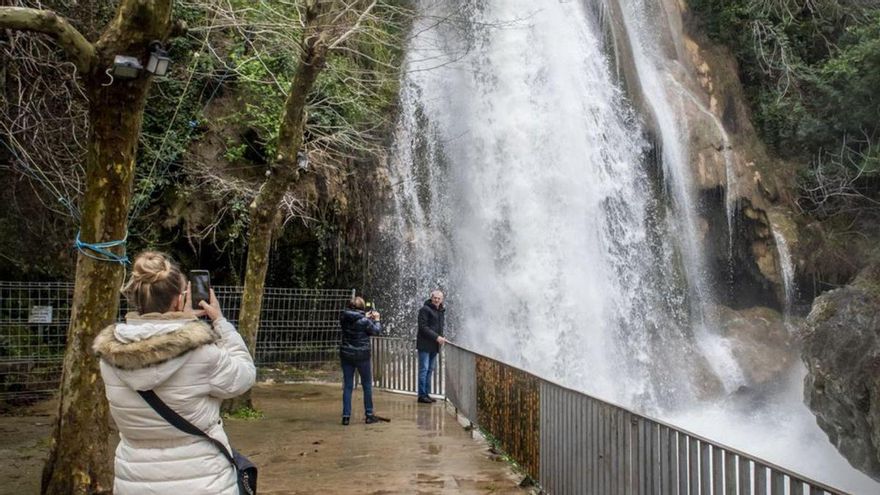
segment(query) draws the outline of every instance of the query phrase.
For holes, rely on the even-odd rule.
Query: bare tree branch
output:
[[[359,30],[365,18],[367,17],[377,4],[377,0],[373,0],[371,4],[365,8],[363,10],[358,18],[351,28],[340,36],[327,48],[331,51],[337,47],[353,34]]]
[[[95,47],[72,25],[52,11],[17,7],[0,7],[0,28],[38,32],[52,36],[66,53],[82,75],[88,73],[95,60]]]

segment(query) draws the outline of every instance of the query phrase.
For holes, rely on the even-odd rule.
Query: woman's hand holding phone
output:
[[[213,322],[223,318],[223,314],[218,301],[212,288],[209,290],[210,296],[210,303],[203,300],[198,303],[202,309],[200,312],[204,315],[207,315]]]
[[[192,298],[192,294],[191,283],[187,282],[186,290],[184,294],[184,298],[182,312],[191,314],[196,317],[200,317],[205,315],[205,310],[197,310],[193,309]]]
[[[206,270],[197,269],[199,270],[191,270],[189,273],[189,281],[191,285],[190,292],[191,295],[192,309],[196,310],[200,309],[200,305],[201,301],[210,302],[210,293],[209,291],[211,287],[210,278],[210,273]]]

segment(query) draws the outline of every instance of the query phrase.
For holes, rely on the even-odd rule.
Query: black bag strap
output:
[[[182,431],[189,434],[206,438],[214,444],[232,465],[237,470],[236,464],[232,455],[228,451],[223,443],[215,439],[182,417],[161,400],[153,390],[142,391],[137,389],[137,392],[159,415],[173,426]]]

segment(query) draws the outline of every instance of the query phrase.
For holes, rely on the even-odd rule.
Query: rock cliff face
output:
[[[750,111],[738,77],[737,65],[728,50],[709,41],[682,1],[661,0],[672,32],[681,31],[681,40],[671,40],[669,77],[677,82],[687,123],[690,159],[695,184],[701,195],[702,216],[706,219],[705,242],[713,272],[724,272],[724,263],[728,262],[732,289],[726,298],[721,292],[717,312],[722,331],[749,382],[755,386],[771,383],[788,369],[798,350],[776,309],[791,310],[791,304],[809,304],[817,288],[803,287],[800,302],[787,284],[816,277],[845,284],[870,258],[864,249],[828,241],[815,221],[794,212],[796,185],[795,166],[770,156],[751,124]],[[800,335],[803,339],[802,357],[809,371],[804,384],[804,399],[831,441],[853,466],[880,481],[880,262],[864,268],[850,285],[818,296]],[[789,265],[783,266],[783,250],[787,250]],[[789,314],[789,329],[795,325]],[[848,248],[855,252],[847,259]]]
[[[789,192],[795,183],[791,166],[769,156],[751,124],[750,115],[732,56],[728,51],[713,44],[700,33],[685,10],[682,14],[684,21],[684,35],[682,41],[682,54],[689,86],[688,98],[684,100],[690,135],[690,154],[696,184],[704,192],[715,190],[718,194],[704,194],[702,204],[708,215],[713,211],[724,211],[731,217],[733,266],[739,267],[739,273],[734,273],[735,285],[751,287],[750,293],[761,293],[760,299],[775,298],[780,307],[784,304],[785,290],[779,250],[773,231],[787,241],[786,249],[799,250],[797,231],[794,225]],[[710,255],[719,265],[725,261],[722,248],[717,241]],[[763,302],[729,300],[729,304],[740,308]]]
[[[769,156],[751,124],[751,116],[738,74],[734,57],[728,50],[713,43],[702,33],[698,20],[693,18],[686,4],[677,0],[662,0],[644,5],[656,21],[664,60],[661,68],[664,89],[683,117],[684,140],[701,218],[700,224],[717,295],[722,303],[737,309],[759,306],[784,307],[786,294],[776,238],[782,235],[791,251],[799,250],[797,229],[782,227],[792,225],[791,199],[787,192],[794,183],[792,167]],[[644,96],[626,32],[619,20],[625,10],[620,0],[609,4],[611,11],[610,34],[615,40],[618,68],[629,96],[645,118],[647,126],[655,136],[661,133]],[[796,266],[802,257],[793,256]]]
[[[771,382],[787,369],[798,350],[777,313],[760,306],[782,307],[788,297],[780,248],[790,249],[789,279],[807,280],[819,270],[826,279],[829,273],[839,273],[839,281],[846,282],[869,256],[855,256],[859,263],[842,263],[846,246],[833,244],[816,233],[815,222],[794,212],[795,167],[770,156],[751,124],[751,118],[732,55],[725,48],[712,44],[700,31],[698,19],[692,19],[686,7],[673,0],[663,0],[668,16],[681,18],[683,35],[677,53],[682,70],[670,72],[686,90],[684,113],[688,121],[691,160],[695,181],[703,194],[704,215],[709,219],[707,233],[709,256],[721,260],[727,232],[720,212],[733,205],[734,245],[730,250],[734,293],[759,295],[750,299],[728,297],[718,311],[721,328],[749,381],[756,386]],[[804,399],[833,444],[853,466],[880,481],[880,262],[864,268],[850,285],[825,293],[813,301],[813,307],[800,335],[803,341],[802,358],[809,370],[804,385]],[[800,303],[809,303],[813,290],[805,286]],[[787,246],[778,246],[780,238]]]
[[[880,310],[880,263],[875,263],[863,270],[852,284],[826,293],[817,298],[802,333],[803,343],[802,356],[808,370],[804,385],[805,401],[816,416],[818,424],[827,434],[831,441],[853,466],[880,481]]]
[[[781,251],[800,249],[798,230],[791,208],[792,167],[770,157],[752,125],[750,111],[740,82],[734,57],[728,50],[713,43],[702,33],[698,20],[693,18],[685,3],[677,0],[661,0],[644,4],[656,22],[660,39],[662,86],[684,120],[681,127],[697,203],[697,210],[710,280],[718,306],[714,309],[721,332],[729,344],[751,388],[770,384],[787,371],[797,357],[797,349],[792,343],[781,312],[790,307],[793,291],[785,290],[798,268],[799,256],[786,257],[793,262],[784,267]],[[623,15],[625,4],[619,0],[611,3],[610,35],[616,39],[617,62],[624,86],[654,135],[662,134],[646,100],[623,24],[615,21]]]

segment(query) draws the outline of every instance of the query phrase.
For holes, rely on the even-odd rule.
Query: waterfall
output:
[[[673,192],[673,204],[679,238],[692,299],[692,308],[699,316],[693,323],[697,343],[717,376],[721,378],[727,391],[731,391],[743,383],[742,373],[724,342],[712,329],[717,326],[710,304],[711,297],[703,254],[705,250],[699,229],[689,162],[686,120],[679,117],[684,114],[681,87],[670,74],[674,72],[666,67],[671,61],[660,53],[661,33],[657,31],[657,26],[666,24],[656,20],[667,18],[661,4],[636,0],[620,3],[624,23],[630,41],[633,59],[646,103],[654,117],[657,129],[662,139],[662,164],[667,185]]]
[[[779,231],[775,225],[771,220],[770,225],[771,232],[777,249],[777,254],[781,271],[785,298],[784,303],[784,314],[786,321],[786,325],[791,332],[790,319],[792,308],[796,294],[796,289],[794,277],[794,267],[789,248],[784,236]]]
[[[447,324],[454,341],[571,387],[661,417],[682,419],[685,429],[706,421],[706,407],[730,398],[744,383],[743,375],[719,329],[704,254],[705,220],[701,219],[690,169],[686,120],[681,115],[686,96],[670,75],[677,62],[661,51],[653,4],[644,0],[533,1],[529,0],[422,0],[408,50],[392,153],[387,165],[393,198],[380,222],[375,288],[386,327],[399,335],[413,335],[417,310],[435,287],[447,292]],[[620,57],[631,57],[643,105],[636,107],[620,75]],[[748,418],[725,416],[725,426],[749,439]],[[610,35],[612,21],[626,31],[627,47]],[[802,404],[794,402],[801,417],[810,414]],[[711,425],[700,432],[712,438]],[[760,425],[777,424],[762,417]],[[789,437],[779,440],[801,446]]]
[[[729,268],[732,273],[734,237],[736,230],[735,216],[738,204],[738,188],[734,164],[734,159],[730,137],[718,117],[713,113],[690,91],[677,81],[673,79],[671,81],[681,94],[689,100],[698,110],[712,121],[722,140],[722,147],[721,151],[725,166],[724,200],[728,235],[728,262]]]
[[[434,285],[449,286],[450,324],[459,330],[456,339],[483,351],[599,395],[650,409],[688,400],[720,386],[713,369],[722,360],[706,359],[699,346],[712,346],[694,339],[693,321],[701,321],[705,289],[690,290],[703,267],[696,243],[684,247],[670,232],[682,229],[676,215],[658,195],[648,174],[654,158],[643,128],[616,80],[599,16],[581,4],[552,2],[538,10],[530,0],[482,3],[465,27],[452,22],[413,42],[401,96],[403,109],[389,166],[396,201],[381,230],[388,246],[398,240],[394,266],[381,270],[392,275],[390,303],[395,328],[413,325],[411,315]],[[434,4],[428,19],[442,18],[462,6]],[[696,220],[688,218],[685,238],[693,240]],[[438,63],[439,53],[447,59],[456,63]],[[660,148],[674,148],[664,140]]]

